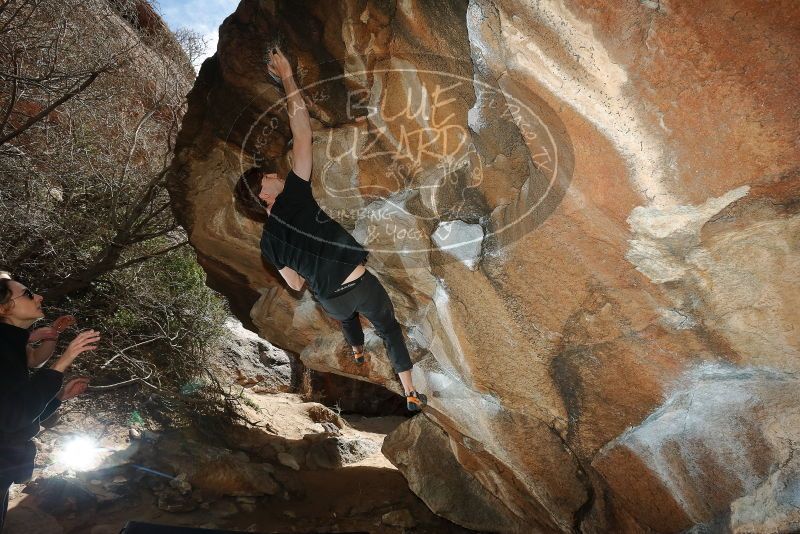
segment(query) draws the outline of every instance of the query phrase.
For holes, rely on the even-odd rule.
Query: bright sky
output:
[[[153,0],[152,3],[165,20],[170,29],[174,31],[183,26],[192,29],[203,35],[206,41],[206,55],[196,61],[195,67],[198,71],[202,61],[215,53],[218,40],[218,27],[229,14],[233,13],[238,5],[239,0]]]

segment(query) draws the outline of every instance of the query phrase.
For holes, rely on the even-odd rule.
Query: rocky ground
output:
[[[115,533],[129,520],[166,524],[258,532],[470,532],[432,514],[411,491],[402,475],[380,452],[385,435],[406,419],[400,416],[369,417],[341,414],[323,404],[305,401],[303,396],[289,392],[291,376],[286,355],[241,331],[218,360],[220,377],[240,387],[244,409],[252,424],[228,429],[226,442],[212,444],[190,427],[170,428],[144,415],[152,397],[126,389],[90,393],[67,403],[36,438],[39,452],[32,482],[13,486],[6,534]],[[63,452],[76,436],[89,436],[97,442],[98,458],[78,468],[68,465]]]

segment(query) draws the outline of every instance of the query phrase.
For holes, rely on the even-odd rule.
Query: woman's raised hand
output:
[[[63,333],[66,329],[76,324],[76,318],[71,315],[63,315],[54,320],[51,326],[53,328],[59,333]]]
[[[94,330],[87,330],[78,334],[75,338],[69,345],[61,357],[51,368],[58,371],[64,372],[80,354],[89,350],[93,350],[97,348],[97,343],[100,338],[100,333]]]
[[[28,343],[30,344],[35,343],[39,341],[55,341],[58,339],[59,333],[57,329],[52,327],[41,327],[32,331],[29,336]]]
[[[57,395],[57,398],[62,401],[65,401],[84,393],[87,389],[89,384],[89,377],[77,377],[67,382],[62,388]]]
[[[64,332],[68,328],[72,326],[76,323],[75,317],[71,315],[65,315],[59,317],[49,326],[37,328],[30,333],[28,343],[34,343],[40,341],[57,341],[60,334]]]

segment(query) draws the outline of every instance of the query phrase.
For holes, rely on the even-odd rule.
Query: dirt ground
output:
[[[346,416],[338,422],[337,438],[362,444],[369,454],[346,465],[327,469],[286,465],[277,461],[260,461],[259,467],[270,470],[280,489],[272,495],[240,494],[216,495],[198,487],[183,488],[173,472],[157,461],[167,449],[157,437],[165,432],[181,436],[182,429],[164,429],[141,415],[149,397],[127,388],[104,393],[92,392],[66,403],[37,438],[39,451],[34,478],[28,484],[13,486],[5,534],[115,534],[130,520],[166,524],[254,532],[309,532],[454,533],[471,532],[434,515],[410,490],[401,473],[379,452],[384,436],[406,419],[398,416],[374,417]],[[327,431],[312,414],[321,410],[316,403],[305,403],[298,395],[287,393],[259,394],[246,391],[248,415],[269,425],[265,438],[291,445]],[[99,464],[77,469],[66,467],[59,454],[74,435],[90,435],[101,447]],[[229,451],[232,458],[247,457],[243,452]],[[137,463],[150,457],[150,466]]]

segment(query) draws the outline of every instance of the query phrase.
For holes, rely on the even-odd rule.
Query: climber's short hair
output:
[[[266,162],[257,166],[253,166],[242,174],[237,181],[234,191],[236,209],[248,218],[264,223],[267,219],[267,206],[258,196],[261,190],[261,180],[265,174],[271,174],[279,172],[277,168],[273,163]]]

